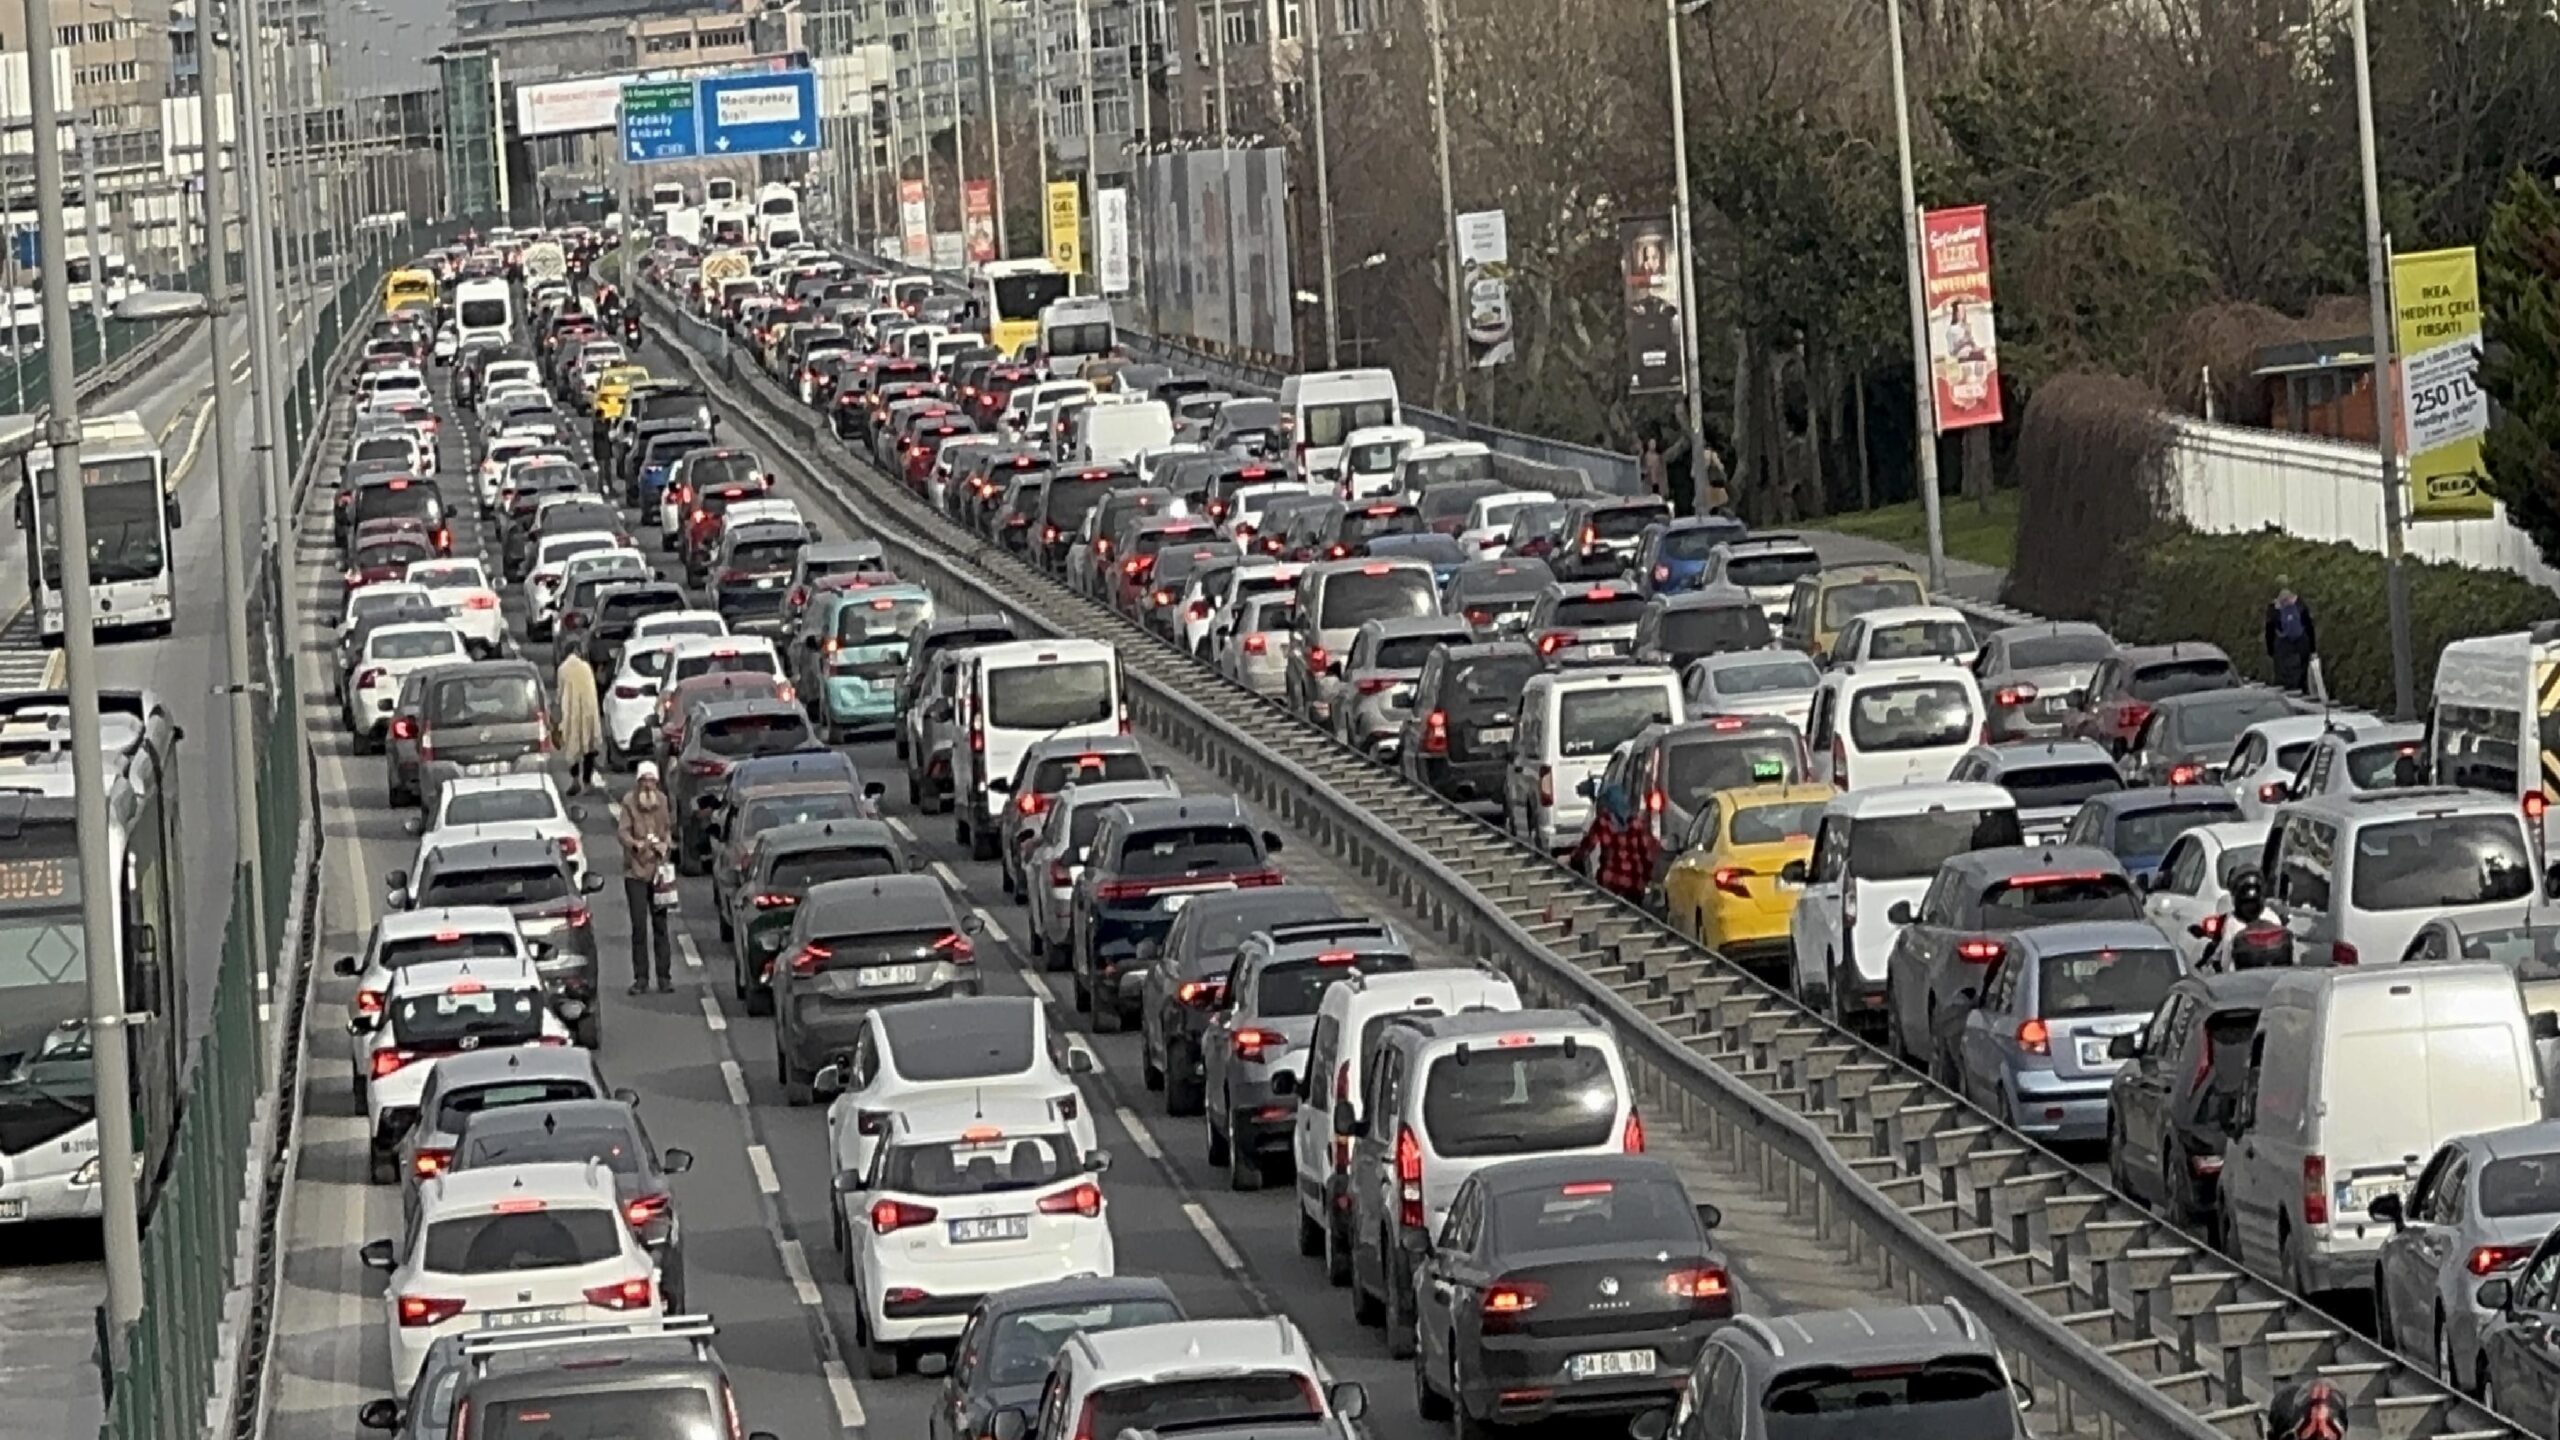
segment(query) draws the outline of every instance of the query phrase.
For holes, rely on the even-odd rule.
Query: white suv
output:
[[[1973,849],[2024,844],[2015,797],[2000,785],[1977,782],[1883,787],[1842,794],[1825,806],[1810,860],[1788,863],[1780,880],[1803,889],[1788,923],[1795,992],[1810,1007],[1831,1012],[1845,1028],[1881,1035],[1886,1011],[1887,962],[1900,927],[1888,917],[1897,902],[1919,903],[1944,860]]]
[[[382,1015],[396,973],[414,964],[437,961],[530,959],[513,912],[497,904],[425,908],[412,911],[386,910],[377,917],[364,952],[339,956],[333,963],[333,974],[359,982],[347,1005],[350,1034],[368,1034]],[[366,1047],[358,1045],[349,1057],[352,1092],[362,1094],[368,1081]]]
[[[1304,1435],[1310,1426],[1339,1437],[1367,1411],[1367,1393],[1357,1381],[1328,1384],[1308,1341],[1288,1318],[1198,1320],[1071,1334],[1058,1351],[1034,1415],[1012,1407],[996,1411],[988,1425],[994,1440],[1066,1440],[1155,1431],[1158,1426],[1210,1413],[1250,1414],[1258,1427]]]
[[[530,1044],[567,1045],[571,1034],[554,1013],[537,971],[529,960],[519,957],[414,962],[392,972],[380,1017],[360,1017],[349,1025],[366,1057],[364,1089],[373,1184],[396,1182],[398,1145],[416,1119],[421,1095],[434,1062],[446,1054]]]

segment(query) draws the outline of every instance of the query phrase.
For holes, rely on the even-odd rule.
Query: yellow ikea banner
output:
[[[2478,379],[2484,340],[2475,249],[2466,247],[2393,256],[2392,278],[2399,417],[2410,484],[2408,514],[2412,521],[2487,519],[2495,512],[2484,466],[2482,440],[2489,423],[2488,399]]]
[[[1050,182],[1047,189],[1047,253],[1052,263],[1068,274],[1082,274],[1080,185],[1075,180]]]

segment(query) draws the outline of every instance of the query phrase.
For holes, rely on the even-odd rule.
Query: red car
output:
[[[344,591],[349,593],[368,585],[396,580],[404,576],[410,563],[435,558],[437,552],[423,534],[407,531],[360,540],[354,548],[344,577]]]
[[[953,437],[977,433],[977,427],[964,416],[953,414],[919,425],[908,440],[904,451],[902,468],[903,478],[910,489],[922,493],[942,444]]]

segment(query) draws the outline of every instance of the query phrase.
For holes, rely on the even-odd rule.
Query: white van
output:
[[[2270,893],[2294,938],[2296,964],[2394,964],[2421,928],[2432,919],[2507,908],[2535,897],[2539,869],[2524,812],[2507,798],[2464,788],[2432,787],[2325,795],[2279,807],[2262,862]]]
[[[925,356],[937,380],[947,385],[954,384],[948,369],[955,356],[964,351],[985,345],[985,337],[978,333],[962,330],[944,330],[932,336],[928,344]]]
[[[1116,326],[1109,301],[1099,296],[1071,296],[1050,303],[1039,312],[1038,361],[1042,373],[1052,380],[1077,378],[1086,359],[1111,354],[1117,346]]]
[[[1665,666],[1578,667],[1534,675],[1524,687],[1518,707],[1513,748],[1503,783],[1506,829],[1553,854],[1574,848],[1588,824],[1592,805],[1590,793],[1617,748],[1651,725],[1680,723],[1686,716],[1678,674]]]
[[[1113,465],[1133,462],[1172,444],[1174,429],[1170,407],[1161,400],[1126,400],[1121,403],[1095,406],[1085,413],[1080,430],[1081,463],[1088,465]]]
[[[651,186],[651,208],[653,215],[663,217],[669,212],[684,206],[686,202],[686,190],[680,183],[658,182]]]
[[[734,204],[740,198],[738,181],[733,177],[720,176],[707,179],[704,184],[703,195],[705,204],[720,205]]]
[[[1383,367],[1294,374],[1284,377],[1277,397],[1296,473],[1305,478],[1334,474],[1341,460],[1341,451],[1353,432],[1403,424],[1398,386],[1393,372]]]
[[[1806,731],[1813,758],[1812,780],[1846,790],[1944,781],[1968,750],[1987,739],[1984,732],[1986,714],[1977,681],[1968,671],[1940,662],[1895,665],[1871,664],[1852,673],[1829,673],[1815,693]]]
[[[464,347],[483,342],[504,345],[512,343],[514,311],[512,289],[503,278],[483,278],[463,281],[455,288],[454,295],[459,344]]]
[[[953,715],[945,722],[954,736],[952,778],[956,830],[977,859],[994,859],[1008,792],[1024,751],[1039,740],[1115,736],[1129,733],[1117,650],[1103,641],[1067,638],[1018,641],[970,648],[959,655]]]
[[[2499,963],[2429,963],[2389,968],[2319,967],[2284,971],[2264,1001],[2250,1046],[2248,1077],[2230,1118],[2220,1182],[2225,1252],[2300,1294],[2371,1287],[2377,1253],[2395,1226],[2372,1218],[2369,1206],[2383,1195],[2404,1195],[2424,1162],[2449,1138],[2543,1119],[2546,1095],[2530,1026],[2513,972]]]
[[[1523,1005],[1511,980],[1481,964],[1473,968],[1439,968],[1368,975],[1357,970],[1325,991],[1308,1049],[1294,1123],[1293,1150],[1297,1180],[1300,1253],[1325,1255],[1329,1279],[1338,1285],[1349,1280],[1349,1163],[1352,1146],[1344,1131],[1359,1118],[1366,1078],[1361,1061],[1393,1018],[1519,1011]]]
[[[1888,916],[1899,902],[1920,903],[1945,860],[1973,850],[2024,844],[2016,800],[2002,785],[1976,782],[1912,785],[1863,790],[1839,796],[1826,804],[1809,860],[1788,863],[1780,878],[1803,887],[1788,924],[1795,992],[1808,1006],[1832,1013],[1844,1028],[1878,1037],[1884,1033],[1889,958],[1900,929]]]
[[[1397,464],[1404,451],[1429,443],[1426,433],[1415,427],[1399,424],[1367,427],[1349,433],[1339,450],[1339,460],[1331,473],[1334,493],[1349,502],[1394,494],[1397,488]]]

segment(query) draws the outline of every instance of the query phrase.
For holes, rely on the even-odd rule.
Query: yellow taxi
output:
[[[651,380],[651,372],[643,365],[616,365],[607,368],[599,376],[594,391],[594,411],[599,418],[608,422],[619,418],[624,401],[633,385]]]
[[[1665,915],[1674,928],[1746,967],[1783,969],[1787,961],[1790,917],[1802,889],[1779,878],[1789,862],[1809,860],[1823,808],[1837,793],[1828,787],[1801,783],[1761,785],[1716,792],[1703,801],[1690,831],[1692,843],[1671,865],[1663,883]]]
[[[1839,634],[1852,618],[1868,611],[1893,607],[1918,606],[1930,603],[1923,577],[1907,567],[1890,563],[1854,563],[1828,567],[1796,579],[1780,634],[1783,643],[1818,657],[1828,656]]]

